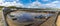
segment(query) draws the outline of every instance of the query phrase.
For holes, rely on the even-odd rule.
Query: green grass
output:
[[[2,8],[0,8],[0,13],[2,10]]]

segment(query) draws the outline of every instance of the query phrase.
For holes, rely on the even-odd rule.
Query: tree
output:
[[[9,8],[16,8],[16,6],[9,6]]]

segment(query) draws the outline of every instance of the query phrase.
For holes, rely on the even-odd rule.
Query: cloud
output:
[[[0,2],[3,2],[5,0],[0,0]]]
[[[15,2],[19,0],[16,0],[12,2],[4,2],[4,0],[0,0],[1,2],[0,1],[0,6],[7,6],[5,7],[12,6],[23,7],[24,5],[20,3]]]
[[[43,4],[39,2],[34,2],[30,4],[31,5],[27,7],[32,8],[60,8],[60,1],[55,1],[50,3],[44,4]]]
[[[5,2],[2,2],[5,0],[0,0],[0,5]]]
[[[16,3],[16,1],[12,2],[6,2],[2,4],[5,6],[16,6],[19,7],[17,6],[23,7],[23,4],[19,3]]]
[[[60,3],[59,4],[60,1],[55,1],[50,3],[44,4],[46,7],[56,8],[58,8],[60,7]],[[59,7],[58,7],[58,6],[59,6]]]
[[[19,2],[18,3],[16,2],[20,0],[15,0],[12,2],[4,2],[4,0],[0,0],[0,6],[13,6],[22,7],[33,8],[44,8],[48,7],[55,8],[60,8],[60,1],[55,1],[50,3],[42,4],[41,2],[35,1],[26,5],[22,4]],[[45,1],[49,1],[47,0],[42,0]]]
[[[27,7],[32,8],[40,8],[41,4],[40,2],[36,1],[32,3]]]

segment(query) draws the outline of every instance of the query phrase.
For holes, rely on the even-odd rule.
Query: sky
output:
[[[13,6],[20,7],[33,8],[47,8],[45,7],[52,8],[60,8],[60,0],[0,0],[0,6],[7,6],[5,7],[9,6]]]

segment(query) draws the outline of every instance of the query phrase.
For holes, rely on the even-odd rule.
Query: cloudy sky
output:
[[[0,0],[0,6],[13,6],[22,7],[33,8],[33,7],[36,8],[43,8],[47,7],[56,8],[60,8],[60,0]]]

